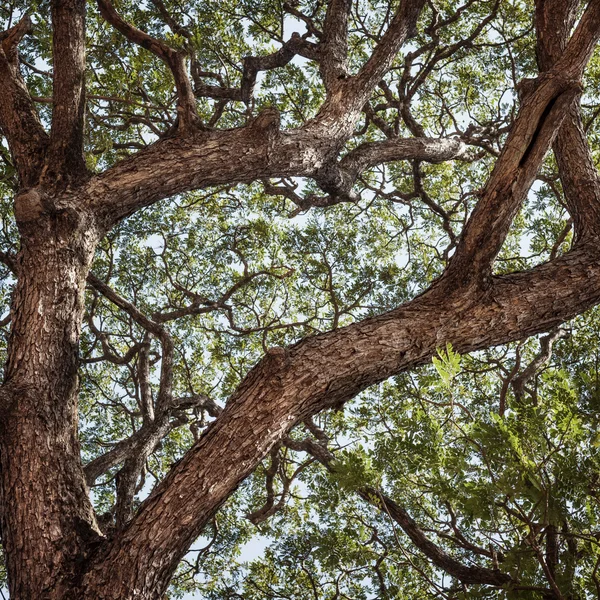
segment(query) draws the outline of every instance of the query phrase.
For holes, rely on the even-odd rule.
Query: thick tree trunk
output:
[[[61,210],[48,215],[38,192],[32,191],[17,198],[22,240],[17,264],[18,280],[12,306],[13,321],[8,352],[9,356],[2,393],[1,447],[2,529],[9,576],[11,600],[65,599],[79,568],[98,535],[81,465],[77,426],[77,352],[82,317],[85,280],[97,238],[93,225],[75,211]]]

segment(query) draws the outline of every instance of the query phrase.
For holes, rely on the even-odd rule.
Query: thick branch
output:
[[[568,209],[573,219],[575,234],[575,243],[593,237],[600,229],[600,180],[587,140],[581,117],[580,105],[572,106],[560,130],[553,146],[558,165],[560,177]],[[537,56],[541,70],[549,70],[559,60],[576,17],[579,2],[575,0],[548,0],[536,3]]]
[[[27,188],[36,184],[43,166],[44,158],[48,141],[48,137],[42,126],[33,102],[20,72],[17,45],[23,37],[32,28],[30,19],[26,14],[14,27],[0,34],[0,82],[2,86],[0,97],[0,127],[8,143],[19,174],[20,186]]]
[[[462,273],[464,280],[484,281],[490,272],[492,263],[504,241],[511,223],[534,179],[545,155],[578,95],[577,87],[586,64],[600,35],[600,0],[591,0],[573,35],[552,70],[541,75],[531,91],[525,95],[518,117],[514,124],[488,183],[464,230],[458,247],[447,272],[454,274]]]
[[[347,75],[348,41],[348,20],[352,4],[352,0],[330,0],[328,6],[323,29],[323,37],[321,43],[322,48],[320,66],[321,72],[326,89],[331,90],[338,80],[344,79]]]
[[[53,47],[53,111],[50,138],[48,178],[51,184],[55,184],[57,179],[67,182],[85,174],[85,163],[83,153],[83,143],[85,96],[85,0],[53,0],[52,5]]]
[[[133,157],[120,163],[89,184],[89,195],[101,221],[108,227],[138,209],[168,196],[212,185],[239,183],[280,176],[312,176],[331,160],[332,153],[338,150],[351,133],[366,100],[386,70],[409,33],[413,31],[424,0],[407,0],[402,5],[372,57],[356,77],[345,81],[338,91],[327,100],[318,116],[301,129],[279,132],[278,119],[271,118],[274,111],[265,111],[246,127],[225,131],[199,132],[185,139],[161,140]],[[170,49],[123,21],[106,0],[98,0],[105,17],[126,35],[160,55],[168,54]],[[276,54],[249,60],[260,61],[260,68],[271,68],[271,60],[276,64],[291,59],[285,46]],[[288,44],[299,42],[303,48],[307,44],[298,36],[293,36]],[[258,67],[247,64],[247,75]]]
[[[460,242],[447,270],[449,277],[460,273],[465,284],[472,280],[478,283],[485,281],[491,271],[492,263],[503,244],[513,219],[535,178],[543,159],[579,90],[573,83],[552,72],[546,79],[541,79],[537,89],[527,97],[513,126],[484,191],[463,231]]]
[[[400,160],[412,160],[437,163],[455,159],[469,160],[469,147],[457,138],[393,138],[385,141],[364,143],[347,154],[340,162],[322,167],[314,177],[316,182],[328,196],[309,195],[302,197],[289,188],[265,184],[266,193],[283,195],[296,203],[301,211],[312,207],[326,207],[345,202],[357,202],[360,198],[352,189],[358,178],[364,171],[377,165]]]

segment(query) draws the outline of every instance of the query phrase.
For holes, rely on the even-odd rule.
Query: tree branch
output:
[[[279,176],[313,176],[326,163],[330,163],[332,150],[337,151],[350,135],[366,100],[409,33],[413,31],[424,0],[407,0],[402,5],[372,57],[356,77],[345,81],[338,91],[325,102],[318,116],[300,129],[279,132],[279,118],[273,118],[273,110],[265,111],[244,128],[221,131],[199,132],[184,139],[164,139],[117,165],[92,181],[86,192],[99,219],[107,228],[136,210],[165,197],[206,186],[250,181]],[[123,21],[106,0],[97,0],[105,17],[127,36],[161,56],[173,51],[169,48]],[[271,68],[271,61],[276,65],[288,58],[286,46],[272,56],[249,59],[246,78],[256,67],[255,61],[260,61],[260,68]],[[307,44],[297,35],[289,40],[304,48]]]
[[[48,141],[48,137],[41,123],[33,102],[20,72],[17,46],[20,41],[31,29],[31,20],[27,14],[17,24],[7,31],[0,33],[0,82],[2,86],[0,97],[0,128],[6,138],[19,174],[19,182],[22,188],[31,187],[37,183],[43,166]]]
[[[369,486],[364,486],[355,491],[368,504],[375,507],[385,513],[400,526],[418,549],[436,566],[465,584],[479,584],[501,586],[513,582],[511,576],[496,569],[490,569],[479,566],[467,566],[450,556],[442,549],[431,541],[405,509],[396,503],[380,490]],[[317,459],[329,472],[336,473],[335,456],[326,446],[324,442],[316,443],[309,438],[299,441],[286,437],[284,441],[285,445],[294,450],[305,452]]]
[[[161,324],[155,322],[142,313],[137,307],[122,297],[106,284],[89,272],[87,280],[89,284],[111,302],[129,314],[135,322],[160,340],[162,349],[160,382],[157,403],[157,410],[161,411],[172,402],[173,359],[174,347],[171,335]]]
[[[348,20],[352,4],[352,0],[329,0],[323,30],[323,36],[321,42],[321,53],[320,68],[324,84],[327,91],[331,92],[339,80],[343,80],[347,75],[348,41]]]
[[[547,335],[540,339],[540,351],[521,373],[512,379],[511,383],[516,400],[520,401],[524,395],[525,386],[536,374],[539,369],[549,361],[552,355],[552,349],[555,342],[560,339],[567,337],[568,333],[563,327],[557,327]]]
[[[281,48],[272,54],[260,56],[249,56],[244,58],[243,68],[244,68],[241,85],[241,100],[247,104],[249,103],[252,97],[258,72],[282,67],[289,63],[296,55],[300,55],[312,60],[320,60],[320,51],[318,46],[306,40],[294,31],[288,41],[284,43]]]
[[[600,180],[587,140],[582,120],[580,107],[578,102],[570,108],[569,113],[559,131],[553,146],[558,165],[560,177],[568,210],[573,219],[576,244],[600,234]],[[577,9],[580,3],[576,0],[549,0],[536,3],[537,58],[541,70],[551,69],[561,55],[577,15]]]
[[[44,178],[52,185],[56,185],[57,181],[61,181],[65,184],[84,176],[86,172],[83,149],[85,94],[85,0],[52,0],[53,51],[53,108],[47,171]]]
[[[552,70],[542,74],[524,98],[518,115],[483,193],[463,231],[460,242],[447,270],[448,275],[462,274],[463,283],[470,281],[483,282],[490,273],[492,264],[504,241],[511,223],[534,179],[545,155],[579,92],[579,82],[584,68],[600,35],[600,0],[591,0],[564,52]]]
[[[397,12],[385,33],[377,45],[370,57],[357,74],[348,82],[352,92],[352,104],[361,109],[369,97],[372,91],[390,68],[397,54],[405,41],[415,35],[418,18],[425,4],[425,0],[403,0]]]
[[[538,267],[529,272],[492,278],[486,293],[468,292],[458,286],[454,295],[438,284],[411,302],[389,313],[324,334],[309,338],[288,349],[275,348],[250,372],[229,401],[224,411],[145,502],[127,528],[112,541],[102,561],[92,566],[89,577],[109,569],[113,561],[132,565],[130,585],[142,589],[164,589],[170,573],[220,505],[295,423],[327,407],[339,406],[364,389],[392,375],[428,361],[438,348],[448,341],[461,353],[509,342],[546,330],[600,301],[600,264],[597,245],[591,244],[580,247],[550,263]],[[144,560],[153,560],[155,577],[147,579]],[[110,582],[104,592],[107,599],[117,598],[111,591]],[[150,544],[152,553],[138,551]],[[225,459],[228,469],[219,467]],[[162,522],[160,531],[153,525]]]
[[[200,125],[200,120],[197,114],[195,96],[186,70],[184,53],[176,51],[163,42],[152,37],[128,23],[117,12],[109,0],[97,0],[101,15],[109,23],[130,41],[150,51],[167,64],[173,75],[178,97],[178,128],[180,132],[187,134],[192,132]]]
[[[376,165],[403,160],[412,160],[437,163],[455,159],[469,160],[469,147],[457,138],[393,138],[388,140],[376,142],[367,142],[350,151],[340,162],[322,167],[314,176],[315,181],[328,196],[323,197],[313,194],[301,197],[288,187],[278,187],[265,182],[265,192],[274,195],[283,195],[297,204],[300,210],[306,210],[312,207],[326,207],[345,202],[357,202],[360,198],[352,189],[358,178],[364,171]]]

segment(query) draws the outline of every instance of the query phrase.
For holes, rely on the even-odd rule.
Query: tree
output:
[[[593,377],[584,385],[564,368],[548,371],[545,404],[533,382],[564,330],[558,327],[600,301],[600,185],[590,144],[596,134],[600,0],[424,2],[187,2],[155,0],[147,4],[53,0],[46,4],[14,2],[1,9],[6,28],[0,37],[3,220],[4,298],[12,296],[1,399],[2,538],[11,599],[86,599],[162,598],[195,539],[216,527],[216,513],[255,470],[242,502],[263,496],[257,485],[266,482],[266,503],[248,514],[257,525],[283,508],[295,477],[310,471],[325,495],[343,492],[404,531],[420,557],[390,566],[385,559],[405,546],[364,521],[370,536],[351,558],[361,564],[373,557],[379,597],[421,597],[425,588],[453,598],[503,593],[546,598],[590,597],[598,583],[595,515]],[[453,469],[456,487],[443,506],[416,507],[423,520],[448,523],[450,530],[423,528],[394,497],[392,471],[381,474],[390,451],[413,452],[431,467],[430,448],[453,458],[438,466],[438,478]],[[409,391],[406,378],[380,388],[392,429],[413,437],[340,453],[332,446],[327,426],[345,435],[375,413],[338,414],[349,401],[390,378],[430,363],[434,356],[439,378],[421,369],[417,387]],[[339,510],[325,557],[313,553],[310,537],[287,537],[278,560],[283,573],[304,561],[322,560],[322,573],[339,568],[333,559],[352,548],[339,526],[350,518]],[[564,454],[586,451],[587,476],[574,477],[578,463],[561,462],[561,478],[570,473],[574,497],[561,503],[556,476],[540,473]],[[511,528],[489,533],[489,546],[474,541],[491,506],[501,509]],[[267,563],[254,572],[249,597],[278,597]],[[496,413],[481,405],[493,365],[504,377]],[[307,568],[286,597],[320,597],[318,578]],[[500,358],[491,352],[480,370],[466,354],[515,341]],[[473,385],[459,384],[461,363],[480,376]],[[528,238],[538,256],[510,260]],[[487,505],[485,477],[505,494]],[[216,597],[241,597],[229,584],[208,591]],[[393,465],[411,464],[413,481],[426,475],[404,454]],[[494,547],[513,535],[514,552],[505,557]],[[147,481],[148,469],[157,483],[143,503],[138,500]],[[584,365],[594,344],[569,350]],[[417,408],[426,395],[439,401],[431,414]],[[471,415],[470,430],[442,407]],[[590,411],[573,410],[575,399],[588,398]],[[527,337],[546,332],[538,353]],[[448,421],[465,433],[448,442]],[[486,464],[486,475],[464,478]],[[476,447],[479,458],[461,462]],[[448,588],[438,573],[452,577]]]

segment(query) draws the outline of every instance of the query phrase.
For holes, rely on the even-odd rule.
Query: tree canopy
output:
[[[0,262],[0,349],[5,367],[0,397],[1,519],[6,570],[1,575],[14,600],[207,598],[211,600],[484,599],[580,600],[600,597],[600,312],[600,183],[596,166],[600,156],[600,1],[556,0],[152,0],[144,1],[12,0],[0,6]]]

